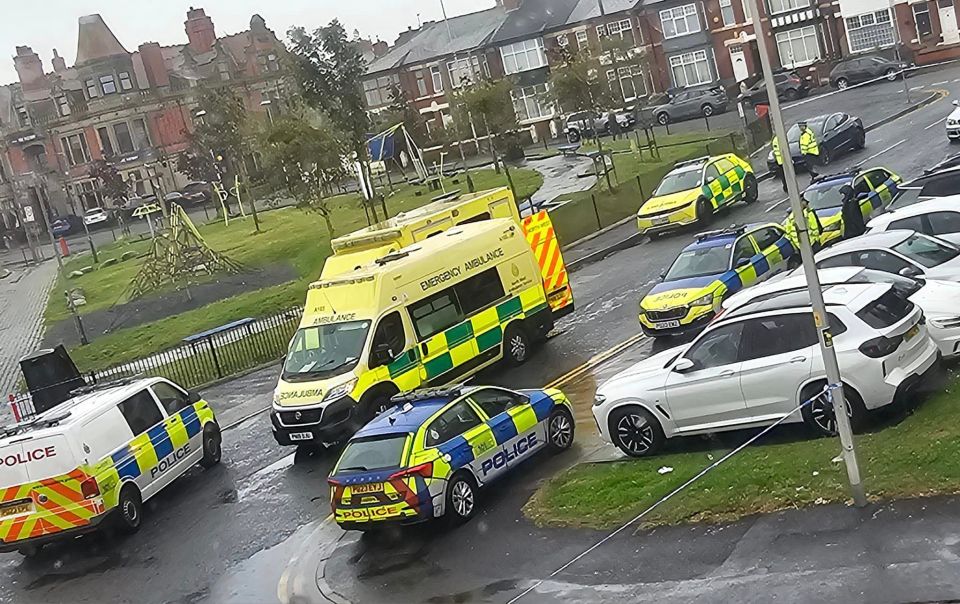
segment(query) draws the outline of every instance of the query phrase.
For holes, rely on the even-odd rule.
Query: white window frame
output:
[[[702,30],[702,26],[696,4],[688,4],[659,11],[662,31],[664,39],[668,39],[675,38],[700,32]]]
[[[447,63],[447,67],[451,89],[457,89],[461,87],[465,75],[467,80],[467,84],[475,83],[483,77],[486,70],[484,68],[486,61],[481,62],[480,58],[476,55],[466,57],[456,58]]]
[[[394,87],[399,87],[399,76],[395,74],[385,76],[381,76],[363,81],[363,89],[366,103],[368,107],[372,108],[385,106],[391,103],[390,95]]]
[[[690,87],[712,83],[715,79],[715,66],[711,68],[711,61],[706,49],[699,50],[676,54],[668,57],[668,63],[670,67],[671,78],[676,87]],[[695,81],[689,78],[690,72],[687,67],[693,67],[692,73],[697,76]],[[701,62],[706,68],[706,78],[700,68]],[[677,68],[683,75],[683,81],[677,77]]]
[[[416,82],[417,88],[418,98],[423,98],[429,95],[426,83],[426,75],[423,69],[418,69],[414,74]]]
[[[808,25],[801,27],[775,33],[775,40],[780,61],[782,67],[788,69],[806,66],[816,62],[820,59],[821,53],[819,38],[815,25]],[[804,53],[802,59],[797,60],[796,55],[793,51],[796,47],[794,43],[801,40]],[[810,48],[809,44],[811,37],[816,50],[814,56],[810,56]],[[789,44],[790,54],[785,53],[782,44]]]
[[[752,16],[751,9],[752,11],[752,6],[751,2],[740,1],[744,17],[744,23],[752,23]]]
[[[90,151],[83,131],[61,136],[61,146],[65,157],[71,166],[75,166],[91,162]],[[74,157],[71,147],[70,138],[78,137],[80,151],[82,157],[78,158]]]
[[[538,38],[525,40],[500,47],[501,57],[503,61],[505,75],[511,75],[548,66],[542,38]]]
[[[737,22],[732,0],[719,0],[719,5],[721,14],[721,18],[724,26],[731,26],[736,24]]]
[[[430,67],[431,78],[433,89],[435,94],[439,94],[444,92],[444,85],[442,77],[442,73],[439,65],[434,65]]]
[[[625,103],[627,103],[647,96],[646,83],[641,68],[637,66],[618,67],[615,73],[614,69],[607,70],[607,76],[608,82],[618,84],[621,95]],[[633,89],[633,95],[628,95],[624,85],[624,81],[629,81]],[[640,90],[638,90],[638,81],[639,85]]]
[[[525,123],[540,121],[554,117],[556,113],[553,104],[548,98],[549,88],[548,84],[544,83],[531,86],[521,87],[511,90],[511,96],[517,116],[518,122]]]
[[[597,26],[597,30],[599,38],[608,37],[617,37],[622,40],[625,40],[625,34],[629,32],[630,38],[629,42],[635,47],[640,44],[642,44],[642,40],[638,42],[634,27],[631,19],[625,19],[612,22],[606,24]]]
[[[69,98],[65,95],[57,97],[57,106],[60,117],[69,117],[72,113],[72,108],[70,107]]]
[[[858,14],[845,18],[845,23],[848,46],[851,53],[860,53],[896,45],[896,36],[890,8]]]
[[[568,34],[564,33],[557,36],[556,39],[557,46],[562,49],[567,49],[570,45]]]
[[[587,30],[580,30],[576,32],[576,39],[579,50],[589,49],[589,38]]]
[[[807,8],[811,6],[810,0],[769,0],[770,14],[778,14]]]

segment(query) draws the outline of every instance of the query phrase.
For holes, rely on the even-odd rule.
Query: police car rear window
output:
[[[402,460],[407,434],[400,434],[383,437],[351,441],[345,449],[337,468],[337,473],[350,472],[362,472],[393,469],[399,468]]]

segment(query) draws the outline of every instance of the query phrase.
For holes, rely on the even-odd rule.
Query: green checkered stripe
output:
[[[746,173],[745,169],[740,166],[735,166],[732,170],[720,175],[719,178],[708,184],[702,185],[702,191],[703,195],[712,201],[715,207],[717,207],[733,201],[743,192]]]
[[[544,301],[534,303],[525,308],[520,296],[516,296],[484,311],[432,338],[429,342],[431,350],[442,344],[446,352],[425,362],[426,379],[431,382],[449,372],[456,367],[470,362],[478,356],[501,345],[505,328],[513,319],[525,319],[540,312],[549,311],[549,305]]]

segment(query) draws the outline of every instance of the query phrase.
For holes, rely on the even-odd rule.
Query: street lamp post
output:
[[[759,18],[754,23],[758,47],[769,104],[769,115],[777,138],[787,160],[782,162],[793,216],[796,225],[800,250],[829,386],[842,384],[840,372],[830,327],[830,321],[825,305],[814,258],[806,219],[803,212],[797,180],[772,72],[765,31]],[[847,410],[847,403],[842,387],[837,387],[831,391],[842,450],[852,494],[857,507],[866,506],[866,497],[859,470],[852,430]],[[753,15],[762,15],[758,0],[747,0]]]

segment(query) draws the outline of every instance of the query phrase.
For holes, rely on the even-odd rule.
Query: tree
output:
[[[112,200],[115,208],[122,206],[129,200],[129,187],[113,164],[101,160],[96,162],[93,166],[91,172],[91,176],[100,183],[100,192],[106,197]]]
[[[299,85],[306,103],[324,114],[338,131],[345,134],[350,149],[369,178],[369,163],[366,142],[372,126],[366,108],[362,87],[362,80],[366,74],[366,64],[357,42],[350,39],[339,21],[335,20],[328,25],[308,33],[304,27],[292,27],[288,32],[293,75]],[[373,213],[373,219],[377,220],[376,209],[371,200],[363,206]]]
[[[626,70],[635,77],[643,78],[647,61],[646,56],[620,39],[605,37],[601,42],[603,52],[595,56],[585,52],[573,52],[567,49],[552,52],[551,59],[558,65],[551,69],[550,80],[551,94],[567,113],[586,111],[603,111],[615,107],[622,107],[627,103],[620,82],[621,70]]]
[[[518,127],[517,118],[511,95],[513,84],[508,78],[498,80],[484,80],[472,85],[461,87],[454,95],[453,116],[460,132],[470,131],[475,127],[477,131],[488,135],[494,148],[505,152],[508,146],[504,141],[504,135],[515,132]]]
[[[284,114],[267,127],[260,139],[260,149],[267,178],[277,186],[286,188],[300,206],[317,212],[324,218],[330,237],[334,237],[334,228],[324,192],[347,175],[343,159],[348,147],[340,136],[328,125],[306,112]]]

